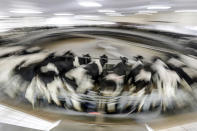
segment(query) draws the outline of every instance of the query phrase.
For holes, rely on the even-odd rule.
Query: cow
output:
[[[84,103],[80,101],[79,100],[79,94],[86,94],[94,88],[94,84],[98,81],[99,78],[102,73],[104,65],[108,62],[108,58],[106,55],[102,55],[99,60],[96,60],[86,65],[81,66],[71,70],[69,72],[65,73],[64,81],[68,89],[73,95],[71,95],[71,103],[73,104],[73,108],[78,111],[80,111],[87,110],[87,109],[90,105],[90,103]],[[92,107],[96,108],[96,104]]]
[[[106,72],[102,77],[100,80],[99,85],[99,93],[100,95],[105,97],[109,97],[109,99],[108,103],[104,105],[104,106],[106,113],[113,113],[117,112],[117,106],[116,101],[110,101],[114,98],[119,95],[120,95],[123,90],[125,81],[125,77],[127,72],[127,65],[128,59],[125,57],[120,57],[121,61],[110,69],[106,71]]]
[[[133,101],[129,101],[127,104],[120,106],[120,111],[123,112],[132,110],[135,111],[140,111],[144,103],[142,102],[145,102],[138,99],[142,98],[143,99],[146,94],[150,92],[151,83],[152,75],[153,72],[151,68],[151,64],[149,63],[145,63],[143,60],[143,56],[137,56],[135,57],[134,57],[136,62],[133,64],[131,68],[129,73],[126,78],[126,82],[129,87],[129,91],[127,92],[132,96],[130,96],[133,100],[134,96],[137,98],[139,98]]]

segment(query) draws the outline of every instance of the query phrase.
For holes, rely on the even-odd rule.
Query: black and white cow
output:
[[[176,98],[176,94],[178,87],[179,83],[181,82],[181,78],[180,77],[175,70],[171,69],[166,63],[159,58],[155,58],[151,67],[154,72],[153,79],[153,84],[154,82],[156,86],[159,94],[159,98],[156,98],[161,100],[161,103],[160,103],[164,111],[165,110],[168,108],[171,108],[172,103],[175,98]]]
[[[153,72],[151,68],[151,65],[152,64],[143,62],[143,57],[141,56],[136,56],[135,58],[134,56],[136,62],[132,65],[130,72],[127,76],[126,79],[126,81],[129,87],[129,91],[126,93],[129,93],[130,96],[127,98],[131,99],[128,103],[122,104],[120,102],[119,107],[121,112],[139,111],[140,111],[144,103],[143,99],[145,99],[144,95],[145,96],[149,91],[150,93],[151,81]],[[138,99],[133,99],[133,98],[137,98]],[[142,102],[141,100],[142,98]]]
[[[107,71],[102,78],[99,83],[100,90],[99,88],[100,95],[107,97],[109,97],[109,101],[106,102],[108,103],[104,105],[104,106],[106,113],[113,113],[117,112],[117,101],[114,101],[113,98],[121,94],[122,91],[124,87],[123,87],[125,82],[125,78],[127,71],[127,65],[128,59],[125,57],[119,57],[121,58],[121,62],[120,62],[116,65]]]
[[[71,80],[75,81],[77,88],[73,90],[75,90],[75,92],[80,93],[85,93],[88,89],[92,89],[93,88],[93,84],[97,81],[99,77],[102,73],[104,65],[107,63],[108,59],[106,55],[102,55],[99,60],[94,61],[86,65],[75,68],[71,70],[67,73],[66,72],[65,77],[70,79]]]
[[[92,60],[91,61],[91,56],[88,54],[87,54],[83,55],[83,56],[78,58],[79,60],[79,65],[85,65],[91,62]]]
[[[88,102],[81,102],[79,96],[79,94],[85,94],[87,93],[94,88],[94,84],[98,81],[98,79],[102,73],[104,65],[108,62],[108,58],[106,55],[102,55],[99,60],[94,61],[86,65],[75,68],[65,74],[65,76],[64,80],[67,87],[70,92],[72,93],[71,98],[71,102],[73,106],[74,109],[78,111],[87,111],[88,107],[93,106],[96,110],[96,103],[93,104],[95,105],[92,105]]]
[[[136,63],[133,65],[131,70],[127,77],[128,84],[132,86],[132,87],[135,88],[130,90],[138,91],[144,88],[149,84],[150,84],[152,75],[152,71],[149,63],[145,63],[141,60],[143,60],[143,57],[142,56],[138,56],[134,58],[136,58]]]
[[[50,53],[46,58],[41,61],[25,65],[25,61],[16,66],[14,71],[15,75],[20,76],[24,82],[28,83],[25,96],[27,100],[31,102],[33,106],[37,97],[46,98],[47,98],[48,102],[51,102],[52,99],[57,105],[61,105],[58,99],[58,95],[62,92],[58,92],[61,90],[63,93],[63,86],[64,88],[61,78],[62,74],[65,73],[74,68],[74,54],[70,52],[66,52],[64,55],[60,56],[55,56],[55,54],[54,53]]]
[[[21,53],[20,52],[20,51],[24,51],[23,47],[10,47],[12,49],[7,49],[8,47],[4,47],[5,48],[6,48],[1,55],[5,57],[0,57],[0,67],[1,65],[0,74],[2,75],[0,79],[1,87],[2,89],[3,87],[3,91],[11,97],[15,97],[16,95],[17,94],[23,92],[26,86],[26,81],[23,82],[23,81],[22,77],[15,72],[15,69],[20,66],[17,65],[29,65],[36,62],[41,61],[47,56],[47,53],[41,52],[36,49],[34,49],[32,48],[27,51],[28,52],[27,54]],[[15,55],[12,53],[14,50],[19,54],[21,55]],[[3,55],[9,53],[13,54],[11,55]],[[34,52],[36,51],[37,53]],[[26,79],[28,79],[27,77]]]
[[[110,69],[106,71],[106,72],[102,78],[99,83],[100,85],[100,91],[101,95],[106,96],[117,96],[120,92],[122,89],[122,87],[125,81],[125,78],[127,70],[127,63],[128,59],[125,57],[121,57],[121,62],[120,62],[116,65],[114,66]]]
[[[193,60],[196,61],[193,59],[188,57],[189,56],[184,56],[184,58],[182,54],[182,56],[176,55],[169,55],[168,58],[167,63],[168,67],[172,69],[173,70],[175,70],[180,77],[182,81],[181,83],[185,85],[186,86],[185,84],[187,84],[188,89],[190,88],[191,90],[191,85],[197,82],[196,80],[197,76],[197,71],[194,67],[193,69],[193,64],[190,63],[194,63],[196,62],[192,62]],[[189,60],[191,59],[191,61]],[[188,63],[185,63],[186,62]]]

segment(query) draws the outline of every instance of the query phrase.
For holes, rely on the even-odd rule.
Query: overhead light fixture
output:
[[[133,15],[153,15],[150,13],[136,13]]]
[[[154,13],[158,13],[158,11],[145,10],[142,10],[140,11],[137,12],[143,14],[143,13],[145,14],[152,13],[150,14]]]
[[[114,12],[116,13],[105,13],[106,15],[111,16],[125,16],[123,14],[119,13],[118,13]]]
[[[9,18],[11,16],[1,15],[0,14],[0,18]]]
[[[152,9],[152,10],[156,9],[161,10],[170,9],[171,7],[172,6],[162,5],[149,5],[151,6],[147,6],[147,9]]]
[[[8,11],[12,13],[26,14],[39,14],[43,13],[43,12],[35,10],[27,9],[16,9]]]
[[[67,17],[63,16],[59,17],[56,16],[46,19],[46,24],[48,25],[52,25],[67,26],[73,26],[75,23],[74,19],[72,18]]]
[[[54,13],[54,15],[59,16],[71,16],[75,14],[70,13]]]
[[[197,12],[197,10],[176,10],[173,12],[180,13],[190,13]]]
[[[112,13],[117,12],[115,10],[103,9],[99,10],[98,11],[98,12],[103,13]]]
[[[100,19],[100,17],[96,15],[77,15],[73,17],[76,19],[90,19],[93,20],[91,19],[96,20]]]
[[[79,1],[79,5],[81,6],[88,7],[102,7],[102,5],[100,3],[92,1]]]

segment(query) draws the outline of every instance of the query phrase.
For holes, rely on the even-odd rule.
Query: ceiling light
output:
[[[148,8],[146,9],[157,9],[161,10],[170,9],[171,7],[170,6],[162,5],[151,5],[146,7]]]
[[[150,13],[136,13],[133,15],[153,15]]]
[[[113,10],[104,9],[102,10],[98,10],[98,12],[104,13],[108,12],[106,13],[113,13],[117,11]]]
[[[75,16],[74,17],[74,18],[79,19],[94,19],[95,20],[100,19],[100,17],[96,15],[77,15]]]
[[[106,15],[111,16],[125,16],[123,14],[119,13],[105,13]]]
[[[0,18],[9,18],[11,16],[0,15]]]
[[[188,13],[193,12],[197,12],[197,10],[176,10],[173,12],[180,13],[184,13],[184,12]]]
[[[16,9],[9,11],[12,13],[27,14],[39,14],[43,13],[43,12],[35,10],[27,9]]]
[[[144,10],[139,11],[137,12],[142,14],[143,12],[144,14],[149,13],[159,13],[156,11]]]
[[[54,13],[54,15],[59,16],[71,16],[75,14],[70,13]]]
[[[54,17],[46,19],[46,24],[49,25],[60,25],[69,26],[73,26],[75,23],[74,19],[69,18],[71,17],[66,17],[62,16],[60,17],[54,16]]]
[[[99,3],[92,1],[79,1],[79,5],[81,6],[88,7],[101,7],[103,6]]]

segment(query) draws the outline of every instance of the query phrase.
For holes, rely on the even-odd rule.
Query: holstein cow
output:
[[[18,67],[20,68],[19,65],[27,65],[31,64],[35,62],[42,61],[47,55],[47,53],[42,52],[38,51],[37,53],[33,52],[36,50],[32,49],[32,48],[25,52],[29,52],[27,53],[21,53],[19,52],[21,51],[17,51],[19,55],[11,53],[13,55],[4,55],[2,54],[0,55],[5,57],[0,57],[0,64],[1,68],[0,71],[1,79],[0,77],[1,88],[3,88],[3,91],[11,97],[15,97],[18,93],[22,93],[26,88],[26,84],[28,84],[24,81],[23,83],[23,80],[19,74],[18,76],[16,72],[15,72]],[[10,49],[5,50],[7,51],[2,51],[6,54],[11,51],[11,52],[14,50]],[[19,50],[24,51],[24,50],[19,49]],[[18,50],[18,48],[17,46],[17,50]],[[16,49],[15,47],[14,51]],[[28,79],[27,77],[26,79]]]
[[[65,82],[68,89],[69,87],[70,92],[72,93],[71,98],[71,102],[74,109],[78,111],[87,111],[88,107],[93,106],[89,104],[91,103],[85,102],[84,103],[79,100],[79,94],[85,94],[92,89],[93,89],[95,82],[97,82],[99,77],[102,73],[104,65],[108,62],[108,58],[106,55],[102,55],[99,60],[94,61],[86,65],[77,67],[78,68],[73,69],[67,73],[65,75]],[[94,108],[96,108],[96,104],[95,102],[93,107]]]
[[[121,58],[121,62],[116,65],[107,71],[107,72],[100,81],[99,83],[100,89],[100,95],[109,97],[109,101],[107,101],[108,103],[104,105],[104,106],[106,113],[113,113],[117,112],[117,102],[116,100],[112,100],[117,96],[120,95],[121,91],[122,93],[124,82],[125,82],[125,78],[127,70],[127,65],[128,59],[125,57],[119,57]]]
[[[154,82],[158,90],[158,91],[160,98],[156,98],[161,100],[161,105],[163,110],[164,110],[165,112],[166,108],[171,108],[171,106],[173,101],[176,97],[176,92],[179,84],[181,80],[179,76],[176,72],[176,71],[169,68],[166,63],[165,63],[159,58],[155,58],[151,67],[154,72],[153,78],[153,82]]]
[[[180,83],[186,86],[184,87],[187,87],[187,89],[191,90],[192,83],[193,85],[196,81],[197,82],[196,80],[197,76],[197,71],[196,69],[191,67],[189,63],[193,61],[185,61],[185,60],[180,57],[182,56],[176,55],[168,55],[168,59],[166,63],[167,63],[168,67],[172,69],[173,70],[175,70],[181,78],[182,82]],[[188,63],[185,63],[186,62]]]
[[[47,98],[48,102],[51,102],[51,98],[57,105],[60,105],[58,98],[59,93],[61,93],[60,90],[63,91],[63,85],[61,79],[62,73],[65,73],[74,68],[74,57],[73,53],[69,52],[68,52],[61,56],[55,56],[54,53],[49,54],[45,59],[40,62],[36,62],[28,65],[23,65],[23,63],[22,63],[15,68],[15,74],[20,76],[23,80],[29,83],[26,92],[25,96],[27,99],[29,101],[34,105],[36,98]]]
[[[126,80],[129,86],[129,92],[131,95],[131,99],[135,98],[133,97],[138,98],[131,101],[125,105],[124,105],[121,110],[124,112],[124,108],[125,108],[125,111],[139,111],[142,109],[144,102],[145,98],[146,100],[145,94],[147,94],[150,90],[151,80],[152,76],[152,72],[153,72],[149,63],[144,63],[143,61],[143,57],[141,56],[136,56],[135,59],[136,59],[136,63],[134,64],[133,65],[129,74],[128,75]],[[123,107],[125,106],[127,107]]]

